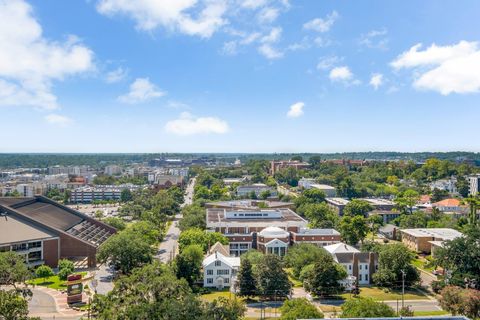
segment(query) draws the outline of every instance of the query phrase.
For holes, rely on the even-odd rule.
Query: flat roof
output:
[[[238,223],[261,222],[267,223],[270,225],[274,226],[275,222],[307,222],[293,211],[289,209],[283,208],[279,208],[275,210],[281,213],[280,218],[256,218],[252,219],[242,218],[226,218],[227,209],[219,208],[208,208],[206,215],[207,225],[210,223],[219,223],[240,222]],[[234,210],[239,213],[252,212],[251,210]],[[271,210],[260,210],[256,209],[258,210],[253,210],[253,212],[259,212],[263,211],[267,212],[271,212]],[[232,210],[228,208],[228,212],[232,212]]]
[[[318,189],[335,190],[335,187],[329,185],[321,184],[312,184],[311,186]]]
[[[25,205],[20,207],[16,208],[16,210],[41,223],[61,230],[65,231],[84,220],[80,217],[65,210],[49,203],[39,202],[33,202],[35,203]]]
[[[431,237],[438,238],[446,240],[451,240],[463,236],[463,234],[455,229],[445,228],[417,228],[413,229],[401,229],[400,231],[415,237]]]
[[[319,229],[314,229],[302,228],[300,231],[300,232],[294,234],[301,235],[340,235],[340,233],[336,230],[331,228]]]
[[[8,214],[0,217],[0,244],[24,242],[43,239],[48,238],[57,237],[54,233],[50,232],[45,229],[38,226],[35,226],[27,221],[18,218]]]
[[[347,199],[336,197],[327,197],[326,200],[329,203],[336,205],[345,205],[349,203],[350,201]]]

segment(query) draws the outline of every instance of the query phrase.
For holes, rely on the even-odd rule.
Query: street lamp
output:
[[[405,278],[406,274],[404,270],[401,270],[402,276],[402,311],[404,307],[404,296],[405,282]]]

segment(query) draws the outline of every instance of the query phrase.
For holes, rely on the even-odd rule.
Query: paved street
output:
[[[79,319],[86,313],[70,309],[67,303],[67,298],[65,293],[60,292],[60,291],[40,286],[32,289],[33,297],[28,301],[29,316],[34,317],[39,317],[42,319],[69,320]],[[85,296],[83,300],[87,299]]]
[[[175,218],[167,231],[165,238],[159,246],[159,250],[156,257],[161,261],[165,263],[170,261],[174,258],[177,253],[178,247],[178,241],[180,230],[178,227],[178,223],[182,216],[181,214],[176,214]],[[192,203],[193,198],[193,194],[195,182],[195,178],[190,180],[185,192],[184,202],[181,206],[183,207]]]

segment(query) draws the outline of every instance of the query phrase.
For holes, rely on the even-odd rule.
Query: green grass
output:
[[[432,266],[426,266],[429,262],[428,260],[418,257],[420,258],[415,258],[412,262],[413,265],[418,268],[431,273],[432,271],[433,273],[434,269]]]
[[[286,273],[287,271],[288,277],[289,279],[292,283],[294,287],[302,287],[303,285],[302,281],[298,280],[293,274],[293,269],[291,268],[285,268]]]
[[[449,315],[450,313],[446,311],[442,310],[435,310],[433,311],[414,311],[414,316],[432,316],[445,315]]]
[[[57,274],[53,276],[45,278],[38,278],[27,281],[27,284],[39,286],[45,286],[52,289],[61,290],[65,290],[68,288],[65,284],[66,281],[59,278]],[[88,273],[86,272],[79,272],[84,276]]]
[[[213,291],[209,293],[201,295],[200,298],[206,302],[211,302],[216,299],[222,297],[229,299],[231,296],[233,299],[234,295],[234,294],[229,291],[228,289],[223,289],[225,290],[217,291]]]
[[[377,287],[360,287],[360,297],[370,297],[377,301],[392,300],[402,299],[401,290],[390,290],[386,292],[381,288]],[[405,295],[404,300],[416,300],[427,299],[427,296],[423,293],[419,291],[415,290],[405,290]],[[346,299],[350,298],[350,293],[345,293],[340,295],[342,298]]]

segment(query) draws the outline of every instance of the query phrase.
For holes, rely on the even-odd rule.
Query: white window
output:
[[[221,269],[217,270],[217,275],[229,275],[229,270],[227,269]]]
[[[215,261],[215,266],[221,266],[221,261]]]
[[[213,282],[213,278],[207,278],[207,284],[212,284]]]
[[[213,275],[213,270],[209,269],[208,271],[207,269],[207,275]]]

